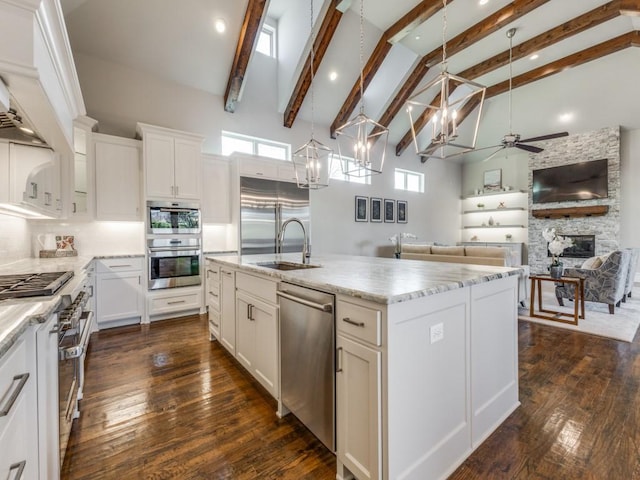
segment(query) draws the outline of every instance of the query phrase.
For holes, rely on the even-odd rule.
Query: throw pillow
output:
[[[589,258],[588,259],[584,261],[581,267],[581,268],[586,269],[595,269],[599,268],[602,264],[603,263],[602,259],[598,256],[593,257]]]

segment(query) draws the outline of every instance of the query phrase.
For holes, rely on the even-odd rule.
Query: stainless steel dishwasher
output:
[[[335,452],[335,348],[334,295],[282,282],[277,293],[280,310],[281,382],[281,401],[306,427],[332,451]]]

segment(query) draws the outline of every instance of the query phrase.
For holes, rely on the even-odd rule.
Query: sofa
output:
[[[581,268],[564,268],[564,276],[571,277],[579,277],[584,279],[584,301],[603,303],[608,304],[609,314],[614,314],[616,306],[620,307],[620,303],[625,295],[625,287],[632,254],[631,250],[618,250],[606,255],[598,257],[593,257],[585,261]],[[555,293],[559,305],[563,305],[563,299],[573,300],[575,295],[573,285],[563,285],[556,285]]]
[[[401,247],[400,259],[406,259],[456,263],[485,265],[498,266],[511,266],[511,257],[510,250],[500,247],[476,246],[441,246],[431,245],[403,244]]]

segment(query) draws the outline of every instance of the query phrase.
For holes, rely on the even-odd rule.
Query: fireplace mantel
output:
[[[607,214],[609,209],[609,205],[593,205],[591,206],[580,207],[558,208],[542,209],[532,210],[532,214],[534,218],[556,219],[563,218],[576,218],[596,216],[601,216]]]

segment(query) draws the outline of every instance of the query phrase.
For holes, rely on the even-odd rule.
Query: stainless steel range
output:
[[[61,300],[57,312],[57,325],[51,333],[58,335],[58,383],[59,405],[60,463],[62,465],[73,419],[79,416],[78,400],[81,395],[84,378],[84,362],[89,341],[89,336],[93,328],[93,312],[84,311],[91,294],[86,274],[74,277],[73,271],[28,274],[6,275],[0,276],[0,299],[22,298],[55,295],[63,287],[69,283],[69,288],[60,296]]]

